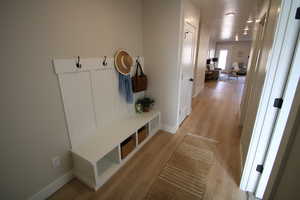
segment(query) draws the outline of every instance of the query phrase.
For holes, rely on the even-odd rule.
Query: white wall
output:
[[[181,4],[180,0],[167,0],[163,1],[159,0],[144,0],[143,3],[144,12],[143,25],[144,47],[145,67],[147,70],[147,74],[149,78],[149,84],[148,95],[152,96],[156,101],[156,107],[162,112],[162,125],[164,129],[176,129],[178,98],[178,90],[179,84],[178,77],[179,71],[178,64],[180,60],[178,50],[179,46],[180,22],[180,18]]]
[[[253,83],[252,76],[255,76],[253,72],[255,68],[251,66],[255,61],[257,54],[256,49],[257,51],[257,46],[263,42],[258,41],[259,29],[260,24],[256,23],[253,28],[253,32],[252,33],[253,37],[253,41],[251,47],[249,58],[247,73],[247,75],[245,83],[243,90],[243,94],[240,107],[240,125],[243,126],[245,118],[246,118],[247,111],[249,98],[251,89]],[[267,13],[270,5],[270,1],[269,0],[265,0],[260,2],[261,6],[258,6],[257,18],[260,19]],[[249,139],[250,139],[251,135],[248,135]]]
[[[0,175],[0,199],[26,199],[71,169],[71,160],[69,152],[69,142],[57,77],[54,73],[51,62],[52,57],[63,58],[68,58],[79,55],[85,57],[112,56],[117,48],[126,48],[134,55],[143,55],[142,24],[142,2],[138,0],[94,0],[90,1],[72,0],[20,1],[14,0],[1,2],[0,11],[0,22],[1,26],[0,37],[1,48],[0,52],[1,64],[0,92],[1,90],[0,106],[1,112],[0,116],[1,122],[0,130],[1,134],[0,147],[1,166]],[[55,156],[60,156],[62,160],[62,167],[58,169],[52,168],[50,159]]]
[[[179,85],[181,54],[180,48],[181,46],[183,35],[183,24],[185,20],[187,20],[196,27],[198,27],[200,14],[198,9],[188,0],[162,0],[143,0],[144,12],[144,17],[143,21],[144,29],[144,46],[145,66],[149,79],[149,86],[148,95],[153,96],[156,101],[156,107],[162,112],[162,128],[170,132],[176,133],[179,104]]]
[[[268,18],[266,22],[263,37],[259,38],[259,33],[257,32],[253,35],[256,35],[255,41],[255,45],[253,47],[250,60],[250,66],[248,66],[248,72],[244,89],[244,93],[242,98],[240,115],[241,121],[243,128],[241,138],[241,142],[242,156],[243,164],[245,164],[249,146],[251,141],[252,133],[255,122],[256,116],[259,106],[261,96],[267,71],[267,62],[269,58],[270,53],[272,50],[273,42],[279,14],[277,11],[281,5],[281,0],[275,0],[273,1],[265,1],[263,6],[261,8],[259,16],[264,16],[262,15],[267,14]],[[258,64],[257,61],[258,51],[261,53],[260,58]],[[259,27],[263,25],[257,25],[257,29]]]
[[[220,50],[228,50],[228,53],[226,65],[226,69],[230,69],[232,66],[234,62],[243,63],[246,65],[248,64],[249,55],[250,55],[251,46],[252,42],[250,41],[238,41],[236,42],[217,42],[216,45],[216,56],[219,57]]]
[[[196,29],[196,39],[198,35],[198,34],[200,18],[200,11],[199,7],[194,4],[191,0],[182,0],[183,13],[184,21],[189,23],[193,25]]]

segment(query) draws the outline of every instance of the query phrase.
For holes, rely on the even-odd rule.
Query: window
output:
[[[228,54],[228,50],[220,50],[219,57],[218,68],[222,68],[220,69],[225,70],[226,66],[227,56]]]

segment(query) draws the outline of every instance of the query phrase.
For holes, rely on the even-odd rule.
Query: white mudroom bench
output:
[[[118,75],[114,69],[113,58],[107,58],[107,65],[103,66],[104,57],[100,58],[95,58],[81,59],[77,58],[69,59],[54,59],[53,62],[55,71],[58,77],[65,114],[71,147],[71,151],[73,159],[73,172],[76,177],[94,190],[96,190],[100,187],[127,161],[160,129],[160,112],[154,110],[147,113],[136,114],[133,104],[127,104],[124,99],[118,92]],[[134,95],[134,99],[144,96],[143,92]],[[141,64],[144,59],[140,56]]]
[[[101,134],[90,137],[84,144],[72,149],[74,169],[73,170],[75,176],[92,188],[96,190],[101,186],[136,152],[158,131],[159,116],[159,112],[153,111],[148,113],[138,114],[136,116],[129,118],[108,126],[99,130],[99,132],[110,133],[106,135]],[[130,137],[134,137],[135,145],[134,150],[124,158],[121,157],[121,143]],[[138,142],[138,130],[143,127],[146,127],[149,134],[145,140],[141,143]]]

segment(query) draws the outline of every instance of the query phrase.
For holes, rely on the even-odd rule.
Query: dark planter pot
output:
[[[150,111],[150,107],[144,107],[143,110],[145,112],[149,112]]]

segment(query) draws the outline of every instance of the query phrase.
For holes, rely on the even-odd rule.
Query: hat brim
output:
[[[128,75],[131,71],[132,66],[133,64],[133,60],[129,53],[124,50],[118,50],[116,54],[115,55],[115,66],[118,72],[124,75]]]

